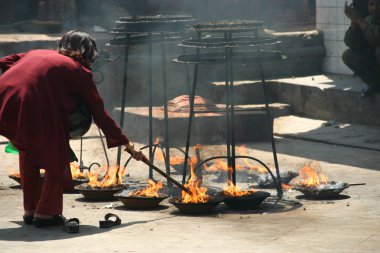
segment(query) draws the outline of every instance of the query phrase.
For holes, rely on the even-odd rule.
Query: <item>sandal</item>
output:
[[[109,213],[105,215],[105,220],[103,221],[99,221],[99,227],[102,228],[109,228],[113,226],[120,225],[121,223],[121,219],[115,214]],[[115,219],[110,219],[110,218],[114,218]]]
[[[71,218],[67,220],[66,220],[63,225],[63,230],[69,233],[78,233],[79,231],[79,219],[75,218]]]
[[[49,219],[38,218],[34,218],[33,221],[33,225],[34,223],[35,227],[40,228],[51,226],[56,226],[63,225],[65,221],[66,220],[64,216],[60,215],[56,215]]]

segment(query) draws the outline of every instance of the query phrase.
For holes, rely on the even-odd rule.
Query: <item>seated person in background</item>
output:
[[[359,76],[369,87],[361,92],[361,97],[367,97],[380,92],[380,0],[368,0],[367,3],[368,11],[369,15],[364,18],[360,16],[358,10],[352,5],[345,4],[345,15],[351,20],[351,24],[345,35],[344,41],[349,48],[344,52],[342,57],[345,64]]]

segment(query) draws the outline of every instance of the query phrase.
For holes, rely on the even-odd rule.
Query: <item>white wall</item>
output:
[[[352,71],[345,66],[341,58],[342,54],[347,47],[345,45],[343,41],[344,35],[350,24],[350,20],[345,16],[344,11],[344,5],[347,0],[316,0],[316,21],[317,29],[323,32],[324,36],[324,42],[326,50],[326,56],[323,62],[323,66],[322,67],[324,72],[332,73],[347,74],[352,74]]]

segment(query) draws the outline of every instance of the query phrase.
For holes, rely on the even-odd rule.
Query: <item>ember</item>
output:
[[[150,179],[148,180],[149,186],[144,189],[139,190],[135,191],[129,193],[128,196],[134,196],[151,197],[160,197],[158,193],[159,190],[162,189],[163,185],[161,181],[160,180],[157,184],[152,180]]]

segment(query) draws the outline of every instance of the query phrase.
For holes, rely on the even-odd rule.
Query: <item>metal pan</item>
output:
[[[74,187],[74,189],[82,194],[86,200],[98,201],[102,201],[115,200],[114,194],[120,192],[128,187],[128,185],[122,185],[116,186],[112,188],[103,189],[99,188],[93,188],[86,183],[85,183]]]
[[[255,173],[253,177],[260,187],[261,188],[276,188],[275,183],[272,177],[269,173]],[[281,183],[288,184],[294,178],[300,175],[299,174],[299,173],[291,171],[282,171],[284,172],[280,172],[281,182]]]
[[[304,197],[308,199],[330,199],[337,198],[340,193],[351,185],[347,183],[331,181],[326,184],[320,185],[316,187],[300,186],[296,186],[292,189],[299,191],[304,194]]]
[[[237,197],[229,196],[222,193],[222,195],[224,198],[224,202],[228,207],[232,209],[243,210],[248,210],[258,208],[263,201],[270,196],[270,192],[260,191],[257,191],[253,192],[249,195]]]
[[[132,196],[128,196],[122,193],[118,193],[113,195],[124,204],[124,206],[130,209],[152,209],[157,208],[162,201],[167,198],[168,198],[168,194],[158,193],[159,197],[152,197]]]
[[[204,203],[182,203],[181,199],[177,198],[170,198],[169,203],[174,205],[177,208],[184,213],[189,214],[206,214],[211,212],[217,205],[223,201],[223,198],[210,196],[208,202]]]
[[[14,174],[10,174],[8,177],[12,179],[21,185],[21,181],[20,174],[16,173]],[[41,174],[41,179],[43,180],[45,175],[43,174]]]

